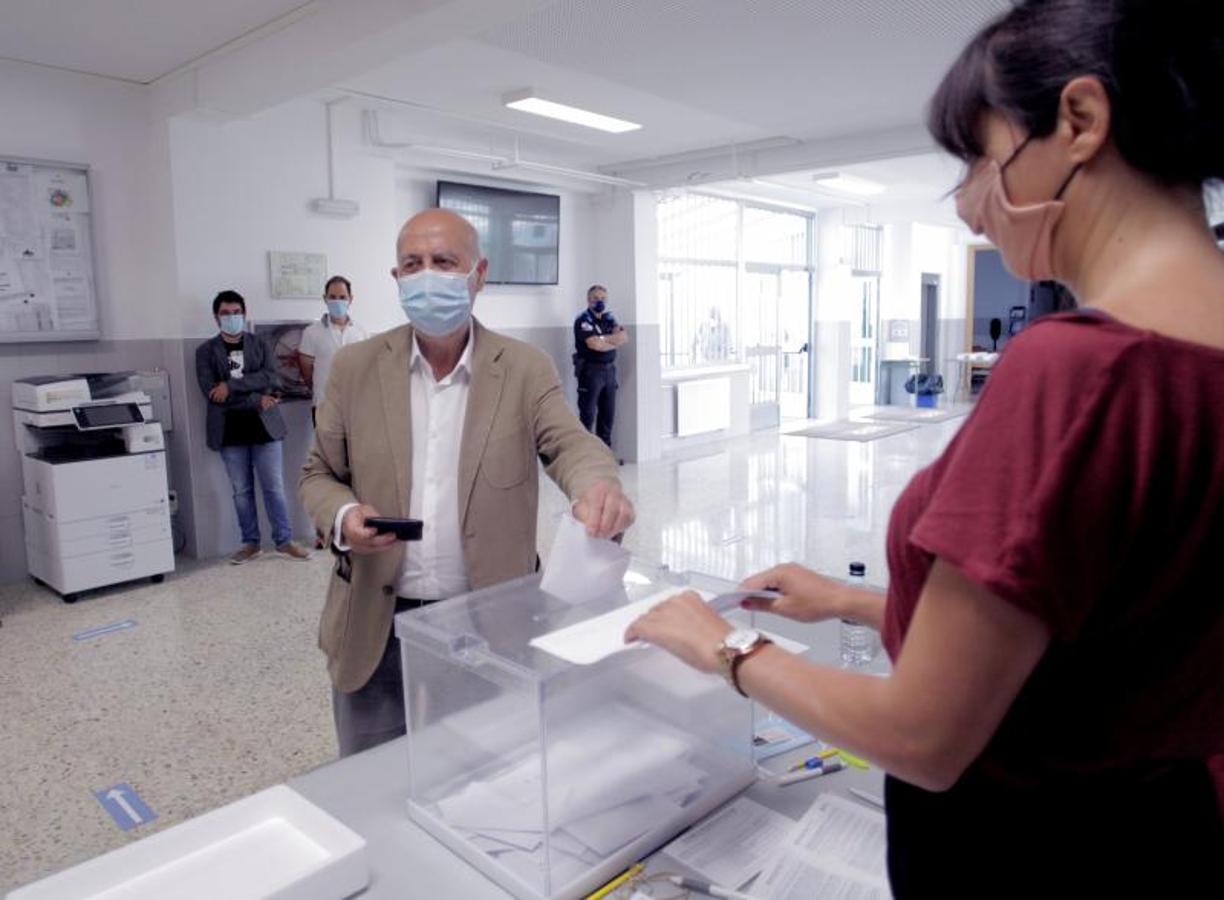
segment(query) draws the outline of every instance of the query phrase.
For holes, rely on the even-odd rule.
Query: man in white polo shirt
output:
[[[305,382],[312,387],[312,423],[323,400],[332,361],[339,348],[369,338],[366,330],[352,319],[350,311],[353,300],[350,280],[340,275],[335,275],[326,282],[324,297],[328,312],[319,320],[304,329],[299,347],[300,368]]]

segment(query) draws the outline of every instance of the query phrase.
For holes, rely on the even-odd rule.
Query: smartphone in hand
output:
[[[423,525],[421,520],[405,518],[379,516],[365,518],[365,525],[374,529],[377,534],[394,534],[398,540],[407,541],[418,541],[422,539]]]

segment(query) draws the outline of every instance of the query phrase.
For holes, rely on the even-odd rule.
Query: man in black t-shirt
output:
[[[258,476],[277,553],[290,560],[305,561],[311,555],[292,540],[292,528],[284,489],[282,440],[287,430],[278,408],[279,380],[274,368],[272,353],[260,337],[245,331],[245,300],[233,290],[219,292],[211,306],[220,334],[196,348],[196,370],[198,383],[208,402],[206,438],[209,447],[221,453],[231,484],[243,545],[231,556],[230,563],[243,564],[259,555],[261,542],[255,495],[255,480]]]
[[[577,317],[574,323],[575,351],[573,357],[578,385],[578,415],[583,426],[594,433],[610,448],[615,409],[615,399],[618,386],[615,363],[617,349],[628,342],[628,335],[607,307],[607,289],[597,283],[589,288],[587,294],[587,309]]]

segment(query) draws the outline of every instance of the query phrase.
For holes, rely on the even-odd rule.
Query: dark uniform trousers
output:
[[[578,374],[578,414],[582,425],[589,431],[593,431],[610,448],[615,411],[617,385],[615,364],[599,364],[583,361]]]

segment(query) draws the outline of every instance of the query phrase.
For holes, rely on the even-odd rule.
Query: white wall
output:
[[[34,345],[12,348],[3,361],[3,390],[14,376],[130,365],[164,365],[170,370],[176,429],[171,438],[171,469],[192,537],[190,549],[207,556],[229,549],[238,540],[227,481],[217,455],[203,448],[203,401],[191,375],[194,344],[216,333],[209,304],[217,291],[230,287],[244,294],[253,321],[314,320],[324,309],[320,300],[272,300],[266,257],[269,249],[326,253],[330,270],[351,278],[355,289],[354,315],[374,332],[403,323],[391,277],[396,233],[406,217],[432,204],[436,178],[456,175],[451,171],[405,168],[391,155],[366,143],[356,102],[334,106],[335,193],[360,204],[360,215],[348,221],[312,214],[308,201],[327,194],[325,107],[315,99],[297,100],[245,119],[225,120],[202,114],[162,118],[158,98],[145,87],[0,60],[0,119],[6,126],[0,154],[89,163],[93,169],[100,304],[104,339],[144,340],[137,357],[133,345]],[[490,286],[479,301],[478,313],[488,325],[543,343],[567,378],[571,321],[585,303],[585,287],[596,281],[606,284],[627,325],[636,318],[634,255],[615,249],[634,245],[633,216],[625,222],[606,188],[537,186],[562,197],[560,285],[547,287]],[[296,437],[285,445],[286,482],[291,491],[310,430],[304,404],[288,404],[285,410]],[[14,476],[0,480],[0,492],[11,510],[19,510],[20,483],[11,428],[0,427],[0,464]],[[25,561],[0,556],[3,577],[19,577]],[[468,174],[463,179],[519,188],[524,184]],[[633,404],[626,403],[621,415],[633,416]],[[21,527],[10,513],[10,531]]]
[[[915,318],[920,314],[920,288],[922,275],[927,273],[940,275],[941,291],[939,313],[941,319],[964,318],[966,300],[965,291],[964,244],[963,234],[957,229],[914,222],[912,229],[912,261],[907,290],[913,291]]]
[[[163,254],[150,251],[156,236],[153,207],[161,199],[150,190],[149,179],[155,153],[147,87],[5,60],[0,60],[0,121],[3,125],[0,154],[89,164],[91,171],[97,286],[103,339],[157,338],[167,336],[170,325],[164,298],[150,288],[165,274],[168,263]]]
[[[593,238],[597,271],[606,274],[610,297],[617,297],[617,313],[631,335],[631,343],[618,353],[618,378],[620,387],[614,445],[621,457],[633,462],[658,458],[662,454],[664,426],[664,387],[661,380],[660,334],[657,295],[657,201],[652,191],[619,191],[596,199]]]
[[[821,419],[845,418],[849,409],[850,323],[854,296],[851,269],[845,257],[846,244],[843,217],[840,210],[828,210],[817,216],[817,275],[816,279],[814,360],[816,368],[815,415]]]
[[[921,311],[921,278],[924,273],[938,274],[941,280],[940,319],[963,318],[965,314],[965,277],[964,264],[966,232],[962,229],[910,221],[885,225],[884,269],[882,274],[880,314],[881,320],[892,319],[919,320]]]
[[[184,336],[202,337],[215,333],[210,304],[217,291],[231,287],[246,297],[250,319],[261,321],[316,319],[325,310],[321,300],[271,300],[267,253],[276,250],[326,253],[329,271],[351,278],[355,296],[353,316],[372,330],[383,330],[403,322],[388,269],[394,264],[394,241],[398,223],[392,164],[362,147],[359,110],[344,103],[334,108],[336,195],[360,203],[360,214],[352,219],[329,218],[309,211],[309,200],[327,195],[326,140],[323,105],[312,99],[283,105],[246,121],[219,122],[200,118],[178,118],[170,124],[181,328]]]

